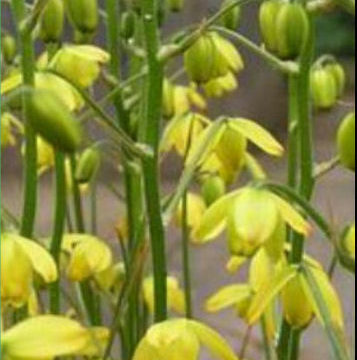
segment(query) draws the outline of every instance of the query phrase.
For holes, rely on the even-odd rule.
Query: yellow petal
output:
[[[3,333],[1,343],[3,355],[8,358],[23,358],[44,359],[52,357],[77,354],[87,345],[89,332],[78,323],[72,320],[58,316],[46,315],[28,319],[16,325]]]
[[[252,176],[254,180],[263,180],[267,178],[267,175],[265,171],[261,165],[255,157],[251,154],[247,152],[245,154],[245,165],[248,170]]]
[[[271,281],[264,283],[253,298],[251,305],[247,313],[247,320],[249,324],[253,324],[259,320],[270,304],[274,299],[289,282],[292,279],[297,275],[297,269],[291,266],[285,266],[272,277]]]
[[[105,351],[110,333],[108,329],[103,327],[96,327],[88,329],[88,337],[87,344],[77,353],[80,355],[90,357],[99,357],[103,355]]]
[[[276,156],[282,156],[284,152],[284,149],[280,143],[266,130],[255,122],[246,119],[240,118],[235,119],[229,119],[229,126],[239,132],[244,136],[251,141],[261,149],[269,154]]]
[[[185,302],[185,295],[182,289],[180,288],[178,280],[175,277],[169,276],[167,278],[167,298],[168,308],[171,309],[180,314],[184,314],[185,312],[186,307]]]
[[[194,229],[193,234],[193,241],[196,243],[205,243],[214,239],[223,231],[226,225],[226,221],[227,215],[235,198],[240,194],[241,190],[237,190],[230,193],[222,197],[212,204],[204,214],[202,219],[198,227]]]
[[[216,312],[246,300],[246,299],[250,297],[251,293],[251,286],[244,284],[235,284],[237,285],[232,285],[224,287],[219,290],[206,301],[205,306],[206,311],[211,312]]]
[[[312,230],[311,226],[295,208],[286,201],[280,197],[272,193],[271,195],[279,209],[280,213],[283,218],[291,227],[293,229],[297,232],[302,234],[306,237],[308,237]]]
[[[331,318],[333,324],[335,328],[343,332],[344,330],[344,318],[342,306],[339,296],[337,292],[333,286],[327,274],[321,269],[311,267],[310,269],[312,275],[315,279],[317,286],[319,286],[321,294],[329,311]],[[315,313],[322,325],[325,325],[323,317],[320,311],[317,303],[310,287],[306,279],[303,276],[302,282],[305,292],[310,301],[310,302],[314,309]]]
[[[22,75],[20,74],[15,74],[17,75],[13,75],[5,79],[1,82],[1,95],[3,95],[14,90],[19,87],[22,83]]]
[[[57,268],[55,263],[52,257],[47,250],[35,242],[20,236],[16,236],[16,240],[23,250],[27,255],[31,261],[33,267],[36,272],[42,277],[45,282],[50,283],[56,281],[58,276]]]
[[[226,360],[238,360],[237,356],[236,356],[231,348],[228,344],[225,339],[224,339],[215,331],[209,327],[201,323],[192,320],[188,320],[189,326],[196,335],[202,344],[204,344],[212,355],[219,359]]]
[[[273,262],[272,262],[271,258],[265,248],[261,248],[255,255],[252,260],[249,271],[249,283],[252,289],[257,292],[268,283],[269,283],[275,271]]]

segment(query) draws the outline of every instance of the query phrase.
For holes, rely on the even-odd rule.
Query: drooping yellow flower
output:
[[[16,145],[16,132],[21,133],[23,132],[23,126],[21,122],[14,116],[7,112],[5,112],[1,114],[1,146],[2,148]]]
[[[192,146],[188,155],[186,163],[190,163],[197,152],[204,143],[208,143],[202,156],[197,165],[203,173],[207,172],[220,174],[227,183],[233,182],[235,178],[247,161],[247,152],[248,140],[252,142],[267,153],[273,156],[281,156],[285,150],[280,144],[269,132],[253,121],[240,118],[235,119],[231,118],[227,118],[220,126],[211,139],[208,139],[212,132],[212,127],[217,125],[213,123],[209,124],[200,134]]]
[[[76,282],[81,282],[106,270],[112,265],[112,254],[110,249],[105,242],[93,236],[86,234],[66,234],[63,238],[62,245],[62,249],[69,257],[67,268],[67,275],[70,280]]]
[[[167,79],[164,80],[163,95],[163,113],[165,117],[170,118],[184,115],[195,108],[199,110],[205,110],[207,106],[205,99],[198,93],[193,85],[189,87],[177,85],[175,85]]]
[[[56,94],[63,103],[72,111],[80,109],[84,105],[84,101],[78,92],[74,87],[64,80],[55,74],[38,71],[35,74],[35,85],[36,89],[45,90]],[[1,82],[1,95],[6,94],[20,87],[23,82],[21,73],[15,73]]]
[[[165,130],[161,142],[160,148],[161,152],[168,152],[173,149],[181,156],[184,157],[188,149],[187,149],[189,144],[193,144],[202,132],[205,126],[210,123],[210,120],[203,116],[197,113],[190,113],[182,116],[178,116],[170,121]]]
[[[214,358],[224,360],[238,360],[235,354],[223,338],[213,330],[207,326],[196,321],[183,319],[177,319],[173,320],[169,320],[153,326],[148,330],[145,336],[140,343],[134,355],[133,360],[184,360],[198,360],[200,351],[201,344],[205,346]]]
[[[264,246],[276,261],[282,256],[284,250],[285,228],[285,223],[289,225],[296,231],[307,236],[310,231],[310,226],[306,221],[288,202],[267,190],[259,188],[245,187],[224,196],[214,203],[205,213],[200,224],[193,232],[196,243],[205,243],[215,239],[226,227],[229,243],[229,250],[235,255],[250,256],[254,254],[260,247]]]
[[[65,45],[55,55],[48,65],[49,68],[54,70],[72,81],[81,87],[86,88],[92,86],[100,74],[101,65],[109,62],[110,58],[109,54],[105,51],[98,47],[90,45]],[[47,63],[46,58],[42,62]]]
[[[1,299],[3,303],[16,307],[20,307],[26,304],[29,300],[32,292],[33,280],[35,274],[37,274],[42,278],[44,282],[49,283],[56,281],[58,275],[56,266],[54,261],[48,252],[41,246],[33,241],[12,233],[3,233],[1,236]]]
[[[168,309],[173,311],[179,314],[184,314],[186,306],[185,305],[185,299],[183,290],[180,288],[178,280],[174,277],[168,276],[166,281],[167,285],[167,297]],[[154,311],[154,280],[152,276],[151,276],[144,279],[142,286],[143,294],[145,302],[149,310],[153,315]]]
[[[2,334],[1,343],[2,356],[7,360],[28,360],[33,359],[46,360],[60,356],[82,355],[93,356],[100,356],[103,352],[101,345],[108,335],[108,330],[101,328],[87,329],[83,327],[75,321],[60,316],[46,315],[31,318],[19,323]]]
[[[197,227],[200,223],[202,219],[202,217],[206,210],[206,206],[204,201],[201,196],[190,192],[187,195],[187,221],[189,228],[193,228]],[[177,208],[174,218],[174,222],[177,227],[181,227],[183,219],[183,204],[182,199]]]
[[[206,311],[214,313],[230,307],[234,308],[238,316],[245,319],[248,310],[256,292],[259,290],[262,285],[269,281],[277,266],[271,260],[269,256],[263,248],[253,257],[250,267],[249,276],[249,281],[246,283],[229,285],[221,288],[206,301],[205,305]],[[269,337],[273,338],[276,328],[274,319],[272,315],[272,308],[268,308],[264,315]]]
[[[292,327],[299,329],[303,328],[309,325],[314,314],[325,327],[324,320],[309,284],[304,276],[296,266],[286,264],[272,275],[269,280],[262,283],[252,300],[251,304],[247,312],[246,318],[249,324],[253,324],[260,319],[265,310],[282,294],[284,318],[289,322]],[[332,326],[340,332],[344,332],[344,323],[342,307],[338,295],[331,282],[328,276],[323,270],[321,266],[316,267],[306,264],[309,268],[321,293],[324,302],[329,311],[331,318]]]

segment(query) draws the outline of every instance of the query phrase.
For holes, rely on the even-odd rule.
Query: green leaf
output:
[[[317,307],[317,312],[319,317],[320,317],[328,336],[336,360],[349,360],[350,358],[344,339],[343,330],[336,322],[334,318],[336,314],[331,313],[331,309],[326,300],[326,291],[322,290],[322,285],[318,282],[314,273],[309,267],[305,266],[303,269],[303,275],[306,280],[309,291],[312,294],[315,306]],[[341,310],[335,309],[333,311],[339,311]]]

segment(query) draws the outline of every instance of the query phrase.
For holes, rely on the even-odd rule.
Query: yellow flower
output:
[[[93,356],[98,356],[102,354],[101,343],[107,338],[108,334],[107,330],[99,328],[89,329],[84,328],[77,322],[64,317],[49,315],[44,315],[28,319],[19,323],[2,334],[1,341],[1,346],[2,356],[7,360],[29,360],[33,359],[46,360],[60,356],[84,355]]]
[[[108,53],[98,47],[87,45],[66,45],[60,50],[55,55],[48,65],[49,68],[54,70],[71,80],[79,86],[85,88],[92,86],[100,74],[100,66],[106,63],[111,59]]]
[[[255,294],[260,288],[265,283],[269,280],[276,268],[264,249],[261,249],[254,257],[250,266],[249,279],[248,283],[228,285],[221,288],[206,301],[205,306],[206,311],[213,313],[217,312],[229,307],[233,307],[236,311],[238,316],[245,319],[248,310]],[[268,333],[271,338],[274,336],[275,328],[275,322],[271,314],[271,308],[268,308],[265,313],[266,324],[269,331]]]
[[[167,285],[167,298],[168,306],[169,310],[172,310],[179,314],[184,314],[185,310],[185,299],[184,294],[181,288],[180,288],[178,280],[174,277],[168,276],[166,281]],[[142,286],[144,299],[149,310],[153,315],[155,306],[154,305],[154,280],[152,276],[151,276],[144,279]]]
[[[72,111],[80,109],[84,105],[84,101],[76,89],[67,82],[54,74],[39,71],[35,73],[35,85],[36,89],[45,90],[56,94],[63,103]],[[16,89],[23,84],[22,74],[16,73],[1,82],[1,95],[8,93]]]
[[[178,116],[171,120],[167,126],[164,132],[160,147],[161,152],[168,152],[173,149],[181,156],[184,157],[187,151],[189,143],[193,144],[197,138],[202,132],[206,124],[207,124],[211,121],[203,116],[199,114],[195,113],[191,113],[182,116]]]
[[[112,265],[112,254],[110,248],[101,240],[93,236],[85,234],[67,234],[63,237],[62,248],[65,254],[69,255],[69,259],[67,267],[67,275],[70,280],[76,282],[81,282],[106,270]]]
[[[205,99],[197,92],[194,86],[189,87],[176,85],[173,84],[167,79],[164,80],[163,95],[163,112],[165,117],[170,118],[178,116],[184,115],[190,111],[194,107],[200,110],[205,110],[207,106]]]
[[[206,172],[220,174],[228,183],[234,181],[235,177],[246,163],[248,154],[247,151],[248,139],[264,151],[273,156],[282,156],[284,149],[280,144],[269,132],[253,121],[241,118],[227,118],[221,125],[209,142],[197,166],[201,168],[202,173]],[[189,164],[196,153],[203,143],[207,143],[208,137],[212,132],[212,127],[217,125],[212,122],[203,130],[193,144],[188,155],[186,163]]]
[[[133,360],[180,360],[184,359],[189,360],[198,360],[200,351],[201,344],[206,347],[213,357],[224,360],[238,360],[235,354],[223,338],[213,330],[207,326],[196,321],[183,319],[177,319],[173,320],[169,320],[153,326],[148,330],[145,336],[141,341],[134,355]]]
[[[261,284],[252,301],[247,313],[246,318],[249,324],[253,324],[260,319],[262,315],[266,310],[279,295],[282,295],[284,318],[295,328],[301,329],[309,325],[313,316],[316,315],[320,322],[325,326],[324,320],[309,284],[304,276],[296,266],[285,264],[266,281]],[[307,263],[304,265],[309,267],[311,273],[319,287],[322,296],[331,316],[332,327],[333,326],[343,333],[344,324],[342,307],[337,293],[332,285],[328,276],[323,270],[321,266],[316,267]]]
[[[54,261],[48,252],[41,246],[33,241],[12,233],[3,233],[1,236],[1,299],[4,304],[8,304],[15,307],[21,307],[29,301],[31,295],[34,275],[38,274],[46,283],[50,283],[56,281],[58,275],[56,266]]]
[[[204,201],[200,196],[193,193],[187,193],[187,223],[190,228],[194,228],[200,224],[203,215],[206,209],[206,206]],[[174,218],[174,224],[178,227],[182,227],[182,211],[183,213],[182,204],[182,200],[176,210]]]
[[[11,114],[7,112],[4,112],[1,116],[1,148],[5,147],[12,146],[16,145],[16,132],[23,133],[23,126],[21,122],[15,117]]]
[[[273,259],[278,260],[282,255],[284,250],[285,228],[285,223],[289,225],[296,231],[307,236],[310,232],[310,226],[302,216],[287,202],[281,198],[265,189],[246,187],[223,196],[210,207],[203,216],[201,223],[194,230],[193,234],[196,243],[205,243],[215,239],[226,227],[228,230],[229,249],[234,255],[251,256],[262,246],[266,248]]]

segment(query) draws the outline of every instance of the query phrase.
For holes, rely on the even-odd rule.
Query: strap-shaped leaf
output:
[[[338,300],[333,302],[335,305],[331,309],[331,299],[327,299],[326,297],[337,296],[334,291],[331,290],[333,286],[329,285],[329,289],[323,289],[322,287],[326,285],[326,279],[329,283],[328,277],[324,280],[321,277],[317,278],[313,270],[306,266],[303,269],[303,274],[306,281],[305,285],[307,294],[311,294],[313,304],[316,309],[316,313],[320,320],[323,324],[329,339],[336,360],[349,360],[350,358],[344,339],[344,332],[343,327],[341,328],[340,320],[336,320],[336,312],[341,314],[342,312]],[[320,283],[322,279],[324,283]],[[341,316],[337,314],[338,318]]]
[[[258,321],[266,310],[269,305],[274,299],[281,291],[287,283],[297,275],[297,271],[296,267],[290,266],[285,266],[279,271],[275,274],[270,282],[264,284],[253,298],[251,305],[247,313],[247,320],[249,324],[253,324]]]
[[[229,126],[239,132],[248,139],[264,151],[274,156],[282,156],[284,152],[284,148],[269,132],[255,122],[253,121],[241,118],[235,119],[229,119]]]

